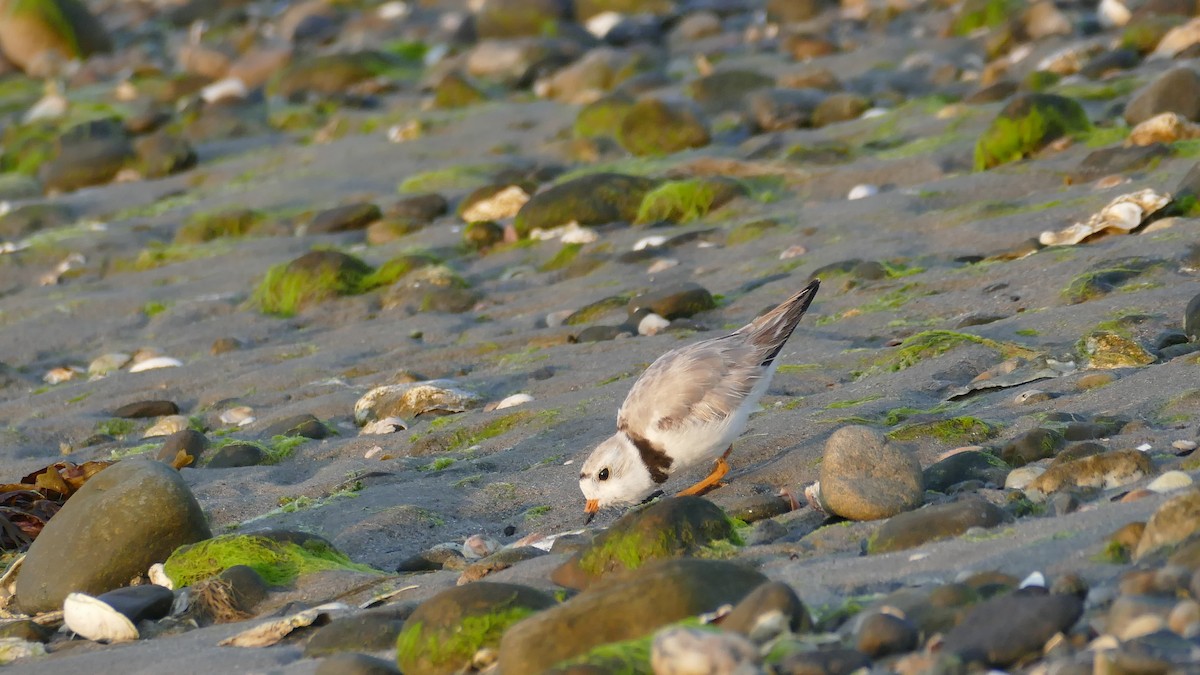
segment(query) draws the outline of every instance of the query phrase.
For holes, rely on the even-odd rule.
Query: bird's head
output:
[[[605,507],[637,504],[654,492],[657,486],[634,445],[624,433],[618,433],[604,441],[595,449],[584,463],[580,473],[580,487],[585,497],[589,523],[598,510]]]

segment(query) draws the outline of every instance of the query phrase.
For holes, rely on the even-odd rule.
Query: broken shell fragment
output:
[[[1039,236],[1039,242],[1046,246],[1074,245],[1095,234],[1108,232],[1126,234],[1141,225],[1147,217],[1161,209],[1172,201],[1169,194],[1159,193],[1152,189],[1146,189],[1119,196],[1085,222],[1077,223],[1058,232],[1046,231]]]
[[[141,361],[130,367],[129,372],[134,373],[161,368],[174,367],[179,367],[183,365],[181,361],[172,357],[159,356],[146,359]]]
[[[63,619],[68,629],[91,641],[110,643],[138,640],[139,635],[136,622],[142,620],[158,620],[170,612],[174,599],[172,590],[153,584],[118,589],[95,597],[80,592],[70,593],[64,601]]]
[[[445,380],[430,381],[407,384],[386,385],[372,389],[356,402],[354,410],[355,422],[361,426],[371,421],[391,417],[410,419],[430,412],[451,413],[460,413],[476,405],[481,400],[477,394],[457,387],[453,382]]]

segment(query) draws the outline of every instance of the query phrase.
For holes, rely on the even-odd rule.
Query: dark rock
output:
[[[636,217],[644,195],[658,183],[650,178],[611,173],[597,173],[564,182],[534,195],[518,212],[514,225],[520,236],[526,236],[534,228],[551,229],[573,221],[585,226],[601,225],[617,221],[633,221]]]
[[[17,240],[37,232],[67,225],[73,222],[75,218],[71,210],[64,206],[55,204],[34,204],[17,205],[11,212],[0,217],[0,238],[7,240]]]
[[[47,191],[69,191],[109,182],[135,158],[134,147],[120,124],[115,118],[82,123],[69,129],[58,139],[58,154],[39,168],[39,178]]]
[[[575,336],[576,341],[582,343],[606,341],[615,339],[622,336],[631,337],[636,334],[634,330],[626,326],[610,326],[599,325],[586,327]]]
[[[870,101],[861,95],[845,92],[832,93],[822,100],[814,110],[812,117],[812,126],[821,127],[838,122],[854,120],[861,116],[871,106]]]
[[[643,98],[634,103],[622,119],[618,132],[617,140],[624,149],[636,156],[651,156],[666,155],[693,148],[702,147],[709,144],[711,138],[707,123],[698,112],[692,111],[690,107],[653,98]]]
[[[1174,112],[1191,121],[1200,121],[1200,76],[1193,69],[1186,67],[1177,67],[1163,73],[1133,95],[1124,112],[1124,117],[1129,126],[1134,126],[1156,115],[1166,112]]]
[[[882,434],[866,426],[847,426],[837,430],[826,440],[820,471],[819,501],[825,511],[852,520],[875,520],[889,517],[919,506],[924,498],[923,478],[919,461],[901,444],[890,443]]]
[[[436,570],[445,568],[450,569],[463,569],[467,564],[459,546],[439,545],[416,554],[404,560],[397,566],[396,571],[400,573]]]
[[[620,129],[621,121],[633,106],[635,98],[623,92],[614,92],[583,106],[577,115],[574,126],[574,133],[580,138],[607,138],[616,139]]]
[[[386,651],[394,647],[404,623],[389,612],[368,612],[337,618],[330,623],[319,628],[304,647],[303,656],[307,658],[315,658],[341,652],[366,651]]]
[[[862,620],[857,630],[856,646],[859,651],[874,659],[894,654],[905,653],[913,650],[919,645],[919,633],[917,627],[905,618],[886,613],[872,613]]]
[[[740,498],[736,498],[722,505],[725,512],[729,517],[748,523],[754,523],[790,512],[793,508],[792,502],[786,497],[779,494],[756,494]]]
[[[627,310],[631,316],[639,310],[645,308],[669,320],[690,317],[698,313],[716,308],[716,303],[712,295],[708,290],[693,282],[685,283],[656,290],[637,296],[630,300]]]
[[[798,649],[787,654],[771,670],[778,675],[849,675],[857,671],[870,669],[871,659],[857,650],[833,647],[815,650]]]
[[[165,442],[156,455],[157,459],[176,466],[196,466],[198,460],[209,447],[209,440],[204,434],[193,429],[184,429],[167,436]],[[180,464],[180,453],[192,459]]]
[[[359,653],[339,653],[321,659],[314,671],[315,675],[401,675],[401,671],[390,661]]]
[[[1013,593],[982,602],[968,613],[960,624],[946,634],[942,647],[942,652],[957,655],[969,663],[981,662],[994,667],[1005,667],[1015,663],[1028,654],[1040,652],[1046,641],[1058,633],[1068,631],[1082,615],[1084,601],[1073,595]]]
[[[371,223],[381,218],[382,214],[378,206],[370,203],[358,203],[339,206],[320,212],[313,217],[307,228],[307,234],[323,234],[361,230],[366,228]]]
[[[422,603],[407,620],[397,642],[397,662],[403,672],[409,675],[455,672],[470,662],[476,651],[483,647],[497,647],[503,633],[506,637],[513,632],[511,626],[526,617],[556,605],[554,598],[541,591],[521,585],[482,581],[445,590]],[[538,672],[515,670],[509,672]]]
[[[1044,148],[1057,139],[1082,133],[1090,130],[1091,124],[1081,105],[1072,99],[1054,94],[1033,93],[1018,96],[1007,104],[976,143],[974,164],[976,170],[985,170],[1026,157]],[[1033,128],[1040,131],[1034,135],[1016,133],[1020,128]]]
[[[427,224],[436,218],[447,213],[449,206],[447,200],[439,194],[433,193],[422,193],[408,196],[401,199],[385,210],[383,216],[415,220],[423,224]]]
[[[121,406],[112,412],[112,416],[131,419],[156,417],[179,414],[179,408],[174,402],[167,400],[149,400],[134,402]]]
[[[708,115],[739,108],[743,99],[747,94],[774,86],[775,82],[774,78],[752,71],[734,70],[723,70],[698,78],[687,85],[685,89]]]
[[[1003,485],[1007,474],[1010,469],[1002,460],[988,452],[976,451],[966,451],[957,453],[930,466],[923,471],[924,489],[945,493],[953,485],[966,481],[976,480],[988,484]]]
[[[967,497],[954,502],[930,506],[892,517],[878,528],[868,542],[868,552],[872,554],[908,549],[928,542],[959,536],[972,527],[991,528],[1011,521],[1012,517],[997,506],[974,497]]]
[[[810,126],[813,121],[814,111],[828,95],[825,91],[811,89],[761,89],[748,95],[745,100],[747,114],[759,130],[771,132]]]
[[[693,554],[704,546],[733,537],[733,525],[718,506],[702,498],[689,496],[663,499],[644,508],[631,511],[598,536],[585,548],[555,570],[550,578],[556,583],[567,588],[584,589],[606,577],[620,575],[655,560]]]
[[[195,150],[187,140],[166,131],[162,131],[134,139],[133,146],[136,157],[136,166],[143,177],[151,179],[160,178],[187,170],[194,167],[198,160]]]
[[[467,107],[485,101],[487,97],[486,93],[461,73],[457,71],[452,71],[444,76],[435,86],[433,93],[434,107],[441,109],[454,109]]]
[[[121,588],[101,594],[96,598],[127,618],[136,625],[139,621],[146,620],[154,621],[169,615],[174,599],[174,594],[170,589],[153,584],[138,585]]]
[[[607,585],[582,593],[560,605],[528,618],[509,629],[500,643],[500,671],[507,673],[539,673],[564,660],[583,654],[599,645],[645,636],[662,626],[714,609],[724,604],[736,603],[767,580],[758,572],[724,561],[685,558],[655,562],[624,577],[619,584]]]
[[[1188,338],[1194,341],[1200,340],[1200,293],[1189,301],[1184,313],[1184,330]]]
[[[570,18],[571,5],[564,0],[485,0],[475,15],[475,32],[479,39],[520,37],[527,36],[539,36],[556,29],[560,23]]]
[[[260,465],[267,459],[266,452],[256,444],[234,442],[216,449],[211,455],[209,460],[205,466],[209,468],[233,468]]]
[[[1135,50],[1125,47],[1121,47],[1113,50],[1105,50],[1089,59],[1080,70],[1080,75],[1092,79],[1102,79],[1118,71],[1129,70],[1137,67],[1141,62],[1141,55]]]
[[[174,241],[180,244],[198,244],[224,237],[240,237],[250,234],[266,218],[262,212],[244,208],[233,208],[214,212],[204,212],[193,214],[176,233]]]
[[[216,578],[227,584],[231,595],[231,599],[238,610],[249,613],[263,600],[268,596],[270,588],[268,584],[257,571],[246,565],[232,565],[218,574]]]
[[[370,266],[354,256],[331,250],[316,250],[305,254],[289,262],[286,269],[289,272],[305,272],[317,274],[331,272],[348,281],[368,274],[371,270]]]
[[[467,224],[463,229],[463,240],[466,245],[477,251],[484,251],[503,241],[505,235],[504,227],[494,221],[476,221]]]
[[[91,478],[46,525],[29,549],[16,589],[21,610],[30,614],[59,609],[67,594],[76,591],[96,595],[122,586],[157,562],[163,562],[176,547],[212,537],[201,509],[177,471],[158,461],[128,459],[105,469]]]
[[[785,625],[792,633],[805,633],[812,630],[813,622],[810,614],[802,601],[791,587],[781,582],[773,581],[760,585],[744,598],[720,621],[721,629],[737,632],[747,636],[754,635],[759,624],[776,615],[781,615],[786,619]]]
[[[1052,457],[1060,451],[1066,444],[1066,440],[1060,431],[1047,428],[1035,428],[1016,437],[1006,443],[1000,450],[1000,458],[1012,467],[1020,467],[1039,460]]]
[[[330,430],[318,418],[311,414],[300,414],[271,423],[260,434],[265,438],[271,438],[275,436],[298,436],[313,439],[322,439],[330,436]]]
[[[1079,169],[1071,176],[1075,182],[1085,182],[1109,175],[1135,172],[1151,167],[1171,154],[1170,148],[1162,143],[1153,143],[1149,145],[1124,147],[1119,145],[1096,150],[1087,155],[1080,164]]]
[[[402,64],[394,57],[382,52],[361,51],[356,52],[316,55],[298,59],[288,66],[279,77],[275,88],[283,98],[294,100],[308,94],[330,96],[345,93],[353,86],[383,74],[390,68]]]
[[[1110,294],[1124,284],[1165,263],[1162,259],[1142,256],[1128,256],[1102,260],[1088,267],[1087,273],[1077,275],[1062,294],[1073,304],[1078,304]]]
[[[489,574],[509,568],[521,562],[546,555],[547,551],[531,546],[515,546],[501,549],[490,555],[466,566],[463,571],[459,583],[471,582],[483,578]]]

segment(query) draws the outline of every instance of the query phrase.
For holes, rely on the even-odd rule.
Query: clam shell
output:
[[[130,620],[107,604],[87,594],[75,592],[68,594],[64,602],[63,613],[64,622],[71,631],[91,641],[111,643],[137,640],[139,636],[138,630]]]
[[[1085,222],[1076,223],[1058,232],[1046,231],[1039,236],[1039,242],[1046,246],[1075,245],[1094,234],[1102,232],[1125,233],[1137,228],[1150,215],[1167,205],[1171,200],[1171,195],[1150,189],[1144,189],[1139,191],[1119,196]]]
[[[435,412],[454,413],[463,412],[477,404],[480,399],[477,394],[457,387],[452,381],[434,380],[424,382],[381,386],[371,390],[356,402],[354,410],[355,422],[361,426],[373,420],[394,416],[403,419],[411,419],[425,413]]]
[[[154,357],[141,361],[130,367],[129,372],[134,373],[155,369],[170,367],[178,367],[183,365],[182,361],[171,357],[160,356]]]

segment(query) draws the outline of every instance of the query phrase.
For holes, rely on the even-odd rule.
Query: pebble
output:
[[[866,426],[848,426],[837,430],[826,442],[820,472],[819,501],[825,511],[853,520],[873,520],[887,518],[920,505],[924,498],[923,476],[920,465],[911,452],[902,445],[889,442],[882,434]]]
[[[534,397],[527,393],[518,393],[506,397],[493,405],[491,409],[499,410],[527,404],[534,401]],[[485,405],[485,410],[488,408]]]
[[[874,196],[879,193],[879,189],[877,186],[868,184],[860,184],[853,187],[847,195],[847,200],[858,200]]]

